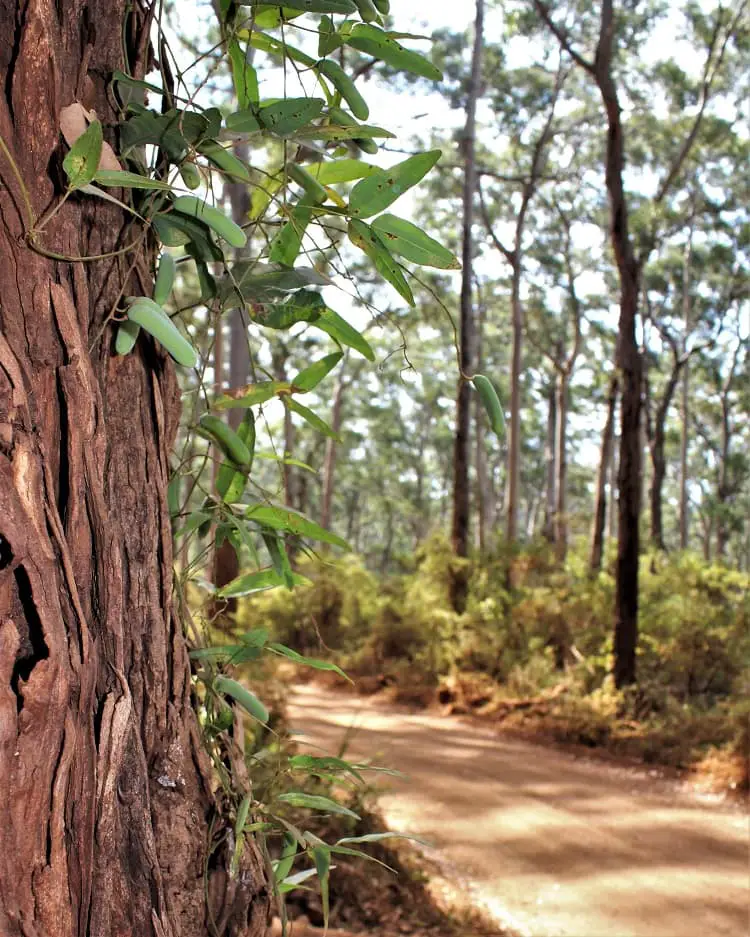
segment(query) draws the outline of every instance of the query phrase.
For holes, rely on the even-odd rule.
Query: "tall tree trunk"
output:
[[[477,99],[480,93],[483,38],[484,0],[476,0],[473,53],[466,112],[466,122],[462,142],[464,157],[463,213],[462,224],[462,278],[460,302],[460,363],[462,373],[459,378],[456,413],[456,426],[454,450],[452,537],[453,549],[458,556],[468,556],[469,538],[470,489],[469,484],[470,452],[471,388],[465,378],[473,374],[475,355],[475,325],[472,304],[473,264],[473,222],[476,185],[477,180],[475,158],[476,116]],[[455,575],[452,587],[452,602],[457,611],[462,611],[465,605],[468,583],[464,574]]]
[[[250,371],[250,360],[247,331],[248,323],[245,307],[240,306],[229,312],[229,353],[228,384],[230,388],[242,386],[247,383]],[[239,576],[239,558],[236,550],[230,540],[225,538],[215,550],[213,581],[216,588],[220,588]],[[232,217],[237,224],[243,224],[248,215],[250,200],[248,186],[240,182],[226,182],[225,193],[229,199]],[[237,141],[234,146],[235,155],[245,163],[249,163],[249,147],[245,141]],[[228,423],[236,431],[244,413],[240,408],[228,409]],[[217,329],[217,360],[224,361],[223,334]],[[236,611],[237,599],[231,598],[224,601],[224,610],[229,613]],[[235,251],[236,259],[240,259],[248,253],[248,247]]]
[[[548,397],[547,423],[545,443],[545,463],[546,473],[545,496],[545,509],[543,535],[550,543],[554,542],[555,507],[556,497],[555,487],[556,483],[556,477],[555,464],[557,415],[555,379],[550,382]]]
[[[608,476],[611,470],[615,415],[618,392],[618,378],[616,372],[610,380],[607,402],[607,415],[602,433],[599,466],[597,476],[594,517],[592,527],[589,567],[592,574],[596,574],[601,570],[603,555],[605,528],[607,508],[607,488]]]
[[[509,543],[515,542],[518,534],[518,522],[520,481],[521,395],[521,374],[523,331],[523,310],[520,294],[521,267],[519,258],[517,254],[513,266],[511,298],[512,310],[511,393],[508,450],[508,466],[506,508],[506,536]]]
[[[556,489],[555,508],[555,551],[558,562],[564,562],[567,554],[567,508],[566,499],[567,477],[567,424],[568,394],[568,374],[564,371],[560,371],[557,376],[556,389],[556,439],[555,462]]]
[[[682,373],[681,388],[680,417],[681,428],[680,445],[679,492],[679,542],[681,550],[687,550],[689,543],[689,513],[688,488],[689,419],[689,364],[687,361]]]
[[[487,451],[488,431],[486,415],[479,396],[475,394],[474,405],[476,489],[478,532],[478,546],[481,553],[486,550],[488,542],[488,533],[491,528],[491,516],[492,512],[491,499],[491,483],[489,475]],[[486,304],[480,300],[477,333],[477,372],[484,373],[484,328],[486,317]]]
[[[688,548],[689,525],[688,512],[688,461],[689,437],[689,361],[685,360],[682,376],[681,385],[680,419],[681,423],[679,486],[679,541],[681,551]],[[693,224],[690,225],[683,261],[682,304],[684,338],[681,351],[683,357],[687,357],[687,342],[691,327],[692,302],[691,293],[691,276]]]
[[[167,500],[168,456],[178,426],[179,394],[171,361],[145,336],[127,357],[115,357],[110,316],[122,292],[136,294],[150,278],[151,252],[123,254],[88,263],[71,263],[41,255],[23,236],[60,194],[60,108],[79,100],[106,122],[116,120],[107,90],[114,69],[144,75],[150,20],[137,2],[90,0],[84,8],[72,0],[0,0],[0,297],[0,666],[5,674],[0,683],[0,932],[5,937],[205,937],[212,916],[223,935],[261,937],[269,903],[262,865],[254,848],[246,850],[240,875],[229,879],[229,831],[219,817],[191,703],[190,671],[181,626],[172,607],[172,544]],[[36,246],[62,256],[92,256],[117,251],[140,233],[132,219],[111,204],[83,196],[70,199],[47,225]]]
[[[616,412],[613,427],[613,439],[610,458],[609,473],[609,510],[607,527],[608,531],[607,535],[610,540],[614,541],[617,535],[618,515],[618,466],[619,436],[616,425]]]
[[[665,387],[654,419],[653,436],[650,445],[651,452],[652,474],[650,494],[651,506],[651,542],[659,550],[666,551],[663,526],[663,486],[666,475],[665,443],[666,437],[666,420],[682,369],[686,363],[681,357],[676,363]]]
[[[323,488],[320,521],[322,528],[330,528],[334,489],[337,446],[337,441],[329,437],[326,442],[323,475]],[[346,386],[344,365],[340,372],[334,395],[331,417],[331,427],[338,436],[343,420],[343,403]]]
[[[610,205],[610,236],[618,270],[620,286],[620,311],[618,327],[617,362],[622,381],[618,478],[618,549],[616,565],[614,649],[614,677],[616,686],[620,688],[636,681],[636,651],[638,636],[639,527],[642,448],[640,435],[642,380],[641,356],[636,336],[641,270],[629,233],[628,209],[623,182],[624,166],[624,132],[617,88],[612,74],[615,30],[612,0],[603,0],[600,35],[593,70],[606,112],[608,125],[605,180]]]

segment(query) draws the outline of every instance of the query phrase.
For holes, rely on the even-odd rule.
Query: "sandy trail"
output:
[[[533,937],[748,937],[750,933],[750,828],[747,813],[698,803],[696,799],[654,783],[646,773],[577,758],[570,754],[511,739],[451,717],[409,712],[366,699],[334,693],[312,686],[298,686],[291,699],[290,718],[304,749],[314,752],[318,746],[335,755],[350,727],[348,753],[403,771],[407,778],[382,778],[378,783],[385,791],[381,803],[390,827],[429,839],[436,857],[458,869],[469,880],[471,892],[499,921]]]

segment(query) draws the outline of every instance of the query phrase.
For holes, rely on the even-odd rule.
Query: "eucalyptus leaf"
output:
[[[370,226],[379,235],[391,253],[397,254],[417,264],[442,269],[460,269],[461,265],[455,255],[410,222],[388,213],[376,217]]]
[[[441,158],[442,151],[438,149],[414,155],[386,170],[381,170],[363,179],[354,186],[350,196],[349,205],[352,216],[359,218],[367,218],[380,212],[388,207],[413,186],[422,180]]]

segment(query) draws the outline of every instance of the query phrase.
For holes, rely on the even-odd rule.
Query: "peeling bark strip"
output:
[[[134,276],[132,254],[85,264],[60,263],[31,250],[23,239],[31,222],[16,175],[0,147],[0,934],[4,937],[193,937],[207,934],[262,935],[267,902],[259,858],[249,849],[247,866],[233,882],[224,872],[227,856],[210,850],[208,832],[215,805],[190,700],[189,666],[182,635],[171,606],[172,552],[166,500],[167,456],[180,414],[173,367],[152,344],[142,339],[135,353],[121,360],[113,355],[111,329],[104,326],[121,291],[141,293],[151,277],[146,257]],[[149,14],[123,0],[0,0],[0,133],[29,191],[32,213],[38,218],[60,196],[62,147],[59,132],[59,110],[78,98],[111,126],[115,119],[106,96],[107,78],[116,67],[141,73],[148,54]],[[40,243],[57,254],[82,256],[112,251],[133,239],[132,224],[115,206],[82,197],[71,198],[45,229]],[[123,62],[123,16],[128,12],[129,62]]]

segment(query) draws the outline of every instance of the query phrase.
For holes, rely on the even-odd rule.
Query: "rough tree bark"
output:
[[[457,394],[453,478],[452,543],[456,556],[467,557],[469,548],[470,488],[469,484],[471,421],[471,389],[466,379],[473,374],[475,355],[475,326],[472,302],[473,270],[473,231],[474,203],[477,180],[475,156],[476,108],[480,92],[483,39],[484,0],[476,0],[473,52],[466,110],[466,122],[462,139],[464,170],[462,234],[462,277],[460,301],[460,361],[461,373]],[[451,588],[451,598],[456,611],[462,612],[465,607],[468,583],[463,570],[454,576]]]
[[[69,263],[34,251],[23,235],[61,193],[60,108],[79,99],[105,122],[113,119],[106,88],[112,70],[124,68],[143,75],[148,54],[149,18],[140,6],[120,0],[0,0],[0,469],[0,934],[10,937],[204,937],[211,914],[221,934],[257,937],[264,932],[268,900],[262,866],[254,849],[236,880],[226,875],[226,844],[211,851],[209,828],[222,832],[190,697],[190,670],[181,628],[171,606],[172,548],[166,497],[169,451],[177,429],[180,399],[172,365],[152,342],[141,338],[133,355],[115,358],[109,317],[121,293],[141,292],[150,277],[148,259],[126,254],[88,263]],[[85,197],[70,199],[43,231],[43,248],[64,255],[88,256],[117,250],[141,233],[117,207]],[[123,36],[130,61],[123,63]],[[18,175],[30,196],[27,206]]]

